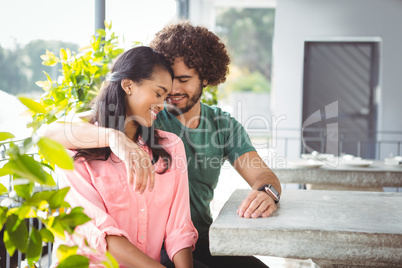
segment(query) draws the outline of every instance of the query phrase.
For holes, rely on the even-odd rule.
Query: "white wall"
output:
[[[189,3],[189,18],[193,25],[198,25],[203,26],[211,30],[213,30],[215,23],[215,18],[213,5],[213,1],[211,0],[190,0]]]
[[[380,37],[382,40],[380,60],[381,67],[380,76],[381,98],[379,104],[379,119],[378,130],[397,130],[402,131],[401,108],[402,100],[402,0],[280,0],[277,1],[274,44],[274,62],[272,107],[275,115],[287,115],[287,120],[281,122],[281,127],[301,127],[302,109],[303,58],[304,50],[304,41],[310,39],[323,39],[331,37],[345,37],[349,38],[362,37]]]

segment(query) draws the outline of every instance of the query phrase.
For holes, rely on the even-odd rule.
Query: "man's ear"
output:
[[[208,82],[205,78],[202,82],[202,86],[203,88],[207,87],[208,83]]]
[[[125,78],[121,80],[121,86],[126,93],[126,94],[130,94],[129,93],[132,89],[132,87],[133,81],[129,79]]]

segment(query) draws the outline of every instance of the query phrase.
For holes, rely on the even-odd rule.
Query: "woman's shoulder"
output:
[[[125,175],[126,171],[124,162],[115,155],[112,152],[108,159],[104,160],[98,159],[100,160],[87,160],[83,157],[79,157],[74,160],[74,168],[76,172],[83,173],[87,173],[91,177],[98,177],[110,174],[119,175]],[[67,150],[68,154],[73,158],[77,152],[73,150]]]
[[[177,150],[177,148],[181,148],[184,147],[183,143],[180,137],[173,133],[161,130],[156,130],[161,138],[160,144],[164,146],[167,149],[171,151]]]
[[[170,141],[178,141],[182,142],[181,141],[180,137],[179,137],[175,134],[174,133],[161,130],[155,130],[162,139]]]

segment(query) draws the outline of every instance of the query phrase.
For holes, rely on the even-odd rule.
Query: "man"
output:
[[[192,220],[199,233],[199,239],[193,254],[194,259],[210,267],[267,267],[255,257],[230,257],[210,256],[208,233],[212,221],[210,206],[223,162],[227,159],[252,188],[246,199],[241,203],[237,213],[240,217],[253,218],[270,216],[275,210],[281,191],[280,182],[259,156],[252,145],[248,136],[241,124],[217,107],[211,107],[201,103],[202,89],[208,85],[215,86],[225,81],[230,61],[225,46],[217,36],[203,27],[193,26],[188,21],[166,27],[157,33],[150,46],[165,56],[172,65],[174,72],[173,88],[166,101],[166,109],[158,114],[154,127],[174,133],[181,138],[185,146],[188,166],[190,194],[190,203]],[[133,181],[133,173],[129,167],[134,167],[136,173],[135,188],[141,192],[147,188],[152,191],[154,183],[152,165],[147,165],[149,156],[137,146],[114,131],[106,129],[102,132],[95,126],[84,123],[78,123],[61,131],[60,126],[53,126],[46,134],[70,148],[110,146],[115,153],[127,164],[129,180]]]

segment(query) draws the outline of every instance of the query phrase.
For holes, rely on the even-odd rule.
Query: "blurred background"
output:
[[[18,117],[19,113],[8,113],[10,107],[6,106],[13,98],[7,95],[25,95],[38,98],[43,90],[34,83],[45,79],[44,71],[52,76],[52,79],[57,79],[58,73],[57,67],[44,66],[40,57],[48,50],[57,53],[60,48],[68,48],[77,53],[79,48],[87,45],[91,36],[100,25],[96,25],[95,13],[100,4],[95,1],[59,1],[45,0],[31,1],[27,0],[11,1],[1,0],[0,21],[2,27],[0,39],[0,89],[2,93],[1,114],[7,114],[7,118],[0,117],[0,128],[6,128],[5,123],[9,121],[12,114]],[[227,82],[218,89],[218,104],[238,118],[246,119],[257,113],[269,119],[271,115],[270,102],[272,67],[272,46],[275,18],[275,6],[273,1],[259,1],[269,3],[259,7],[242,7],[222,1],[220,5],[210,7],[208,15],[201,15],[202,18],[213,16],[212,24],[200,23],[214,31],[227,45],[232,61]],[[114,1],[103,1],[106,21],[112,22],[112,29],[119,37],[119,44],[125,48],[131,47],[136,42],[149,43],[155,33],[167,24],[182,19],[188,19],[197,24],[197,20],[189,17],[189,12],[197,7],[190,8],[190,1],[163,0],[139,1],[118,0]],[[250,124],[262,125],[258,120]]]

